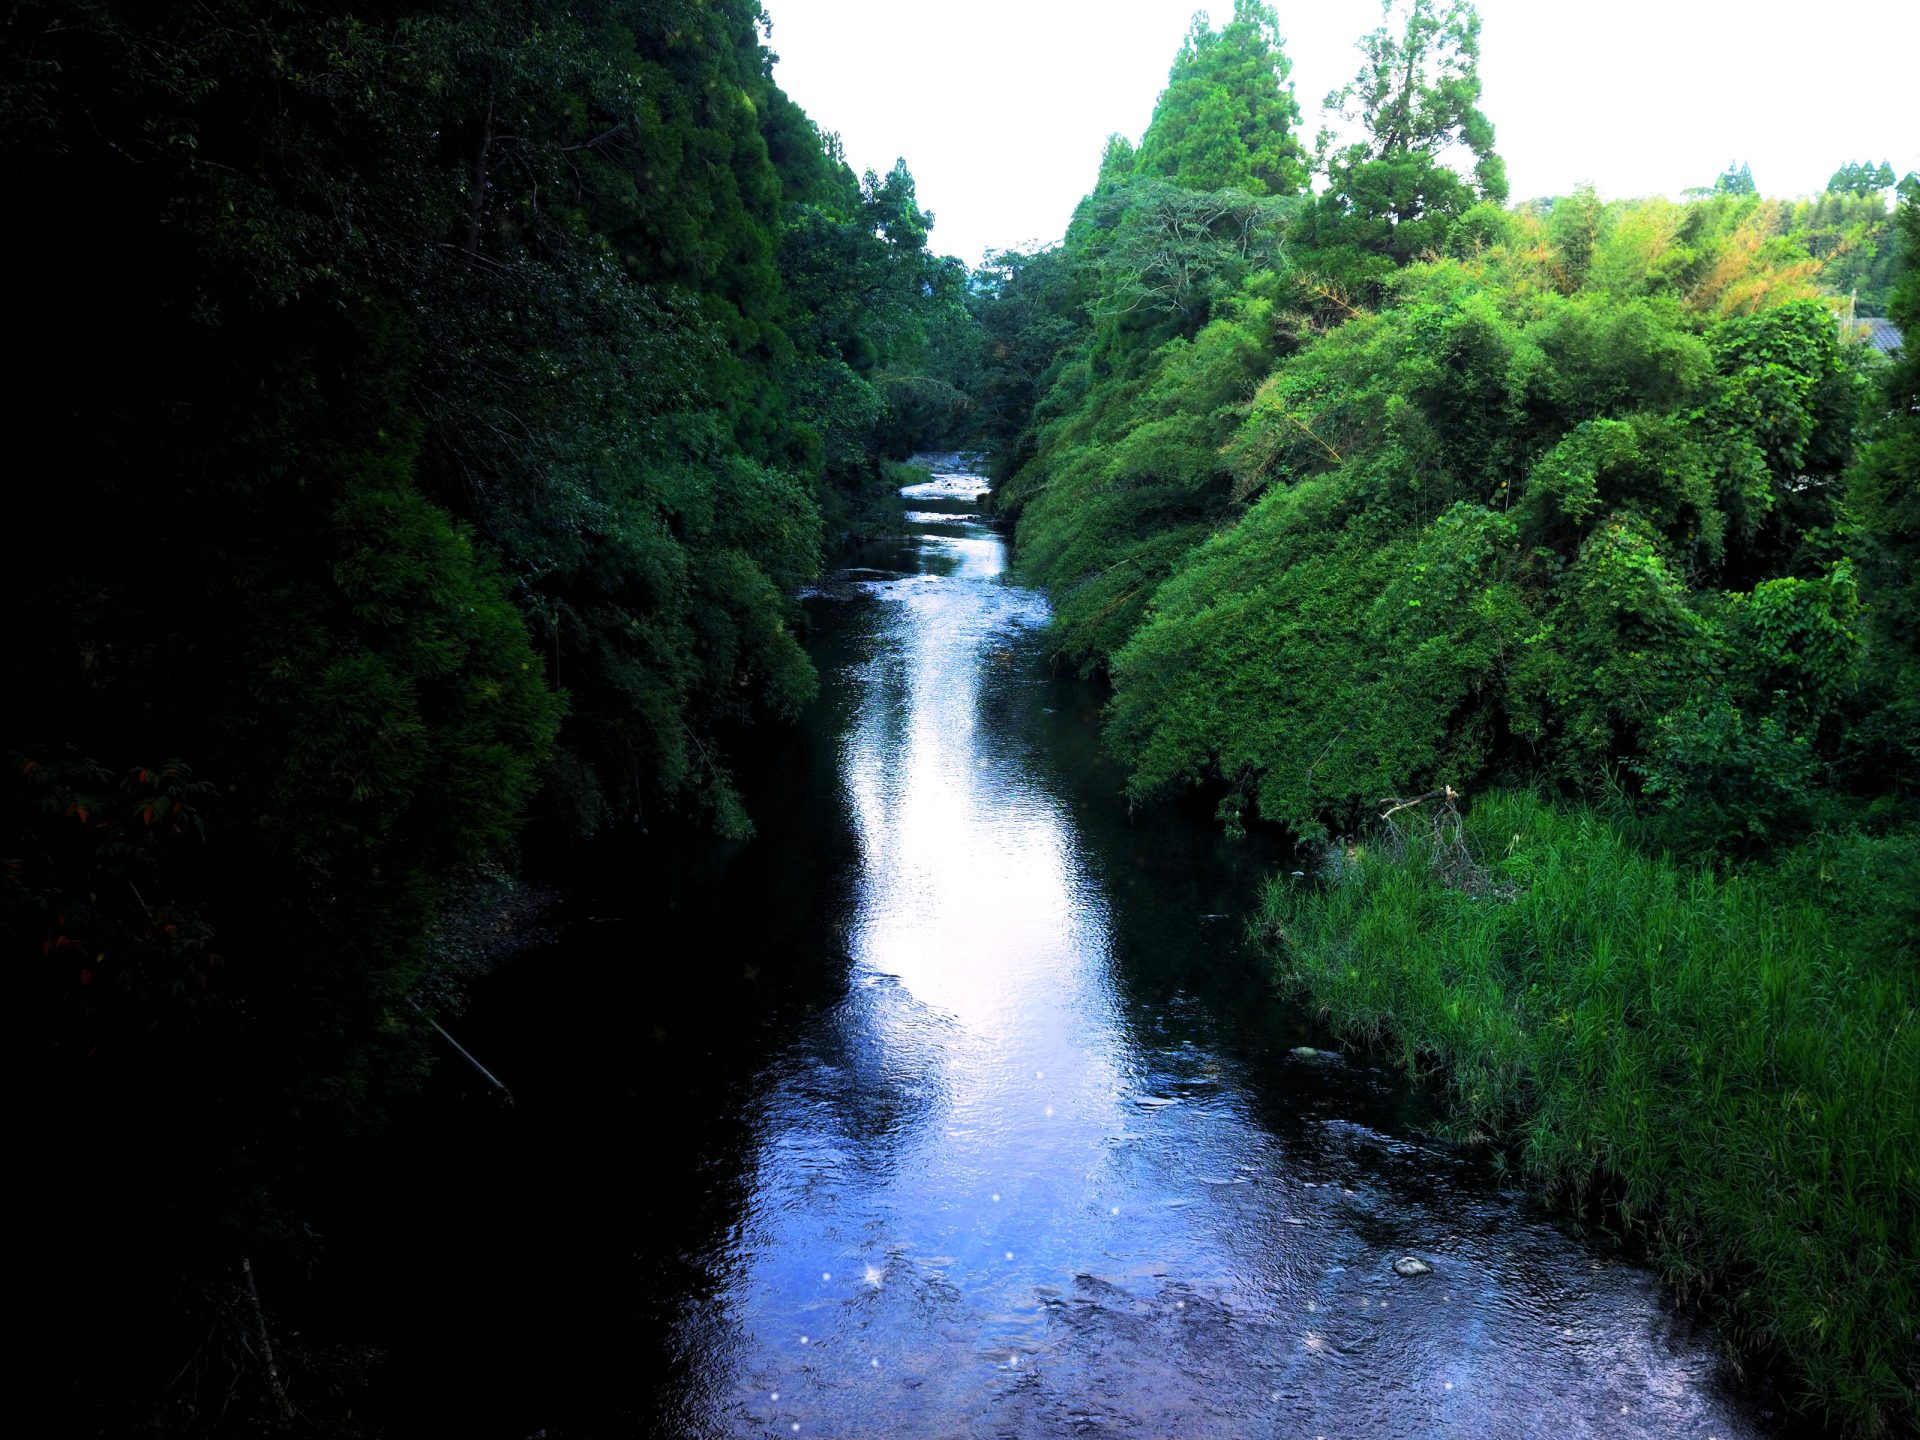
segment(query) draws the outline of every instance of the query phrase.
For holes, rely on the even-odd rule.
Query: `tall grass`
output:
[[[1808,1405],[1864,1435],[1920,1424],[1920,1242],[1920,835],[1821,837],[1766,868],[1727,874],[1642,850],[1594,811],[1558,809],[1524,793],[1484,797],[1468,816],[1467,837],[1494,890],[1477,898],[1440,882],[1419,820],[1394,845],[1350,849],[1342,878],[1322,888],[1274,881],[1262,901],[1283,967],[1348,1036],[1391,1046],[1406,1069],[1443,1075],[1458,1123],[1506,1141],[1544,1188],[1603,1198],[1648,1238],[1657,1263],[1686,1291],[1720,1296],[1735,1340],[1782,1355],[1801,1376]]]

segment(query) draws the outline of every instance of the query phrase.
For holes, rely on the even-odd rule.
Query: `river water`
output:
[[[1488,1157],[1421,1139],[1425,1103],[1394,1075],[1331,1046],[1300,1007],[1275,993],[1240,930],[1255,883],[1285,857],[1191,815],[1130,811],[1097,744],[1097,698],[1049,665],[1044,598],[1008,582],[1005,540],[971,513],[981,481],[954,473],[906,491],[913,538],[828,579],[807,602],[824,695],[786,748],[750,779],[761,841],[683,875],[672,906],[621,914],[632,872],[580,877],[608,914],[581,915],[556,950],[499,976],[467,1019],[467,1036],[520,1095],[513,1114],[401,1127],[391,1173],[431,1214],[404,1298],[390,1302],[393,1407],[470,1434],[868,1437],[1066,1436],[1757,1436],[1774,1428],[1734,1384],[1712,1330],[1668,1305],[1656,1280],[1603,1237],[1501,1186]],[[1408,1255],[1432,1272],[1404,1279],[1392,1267]]]

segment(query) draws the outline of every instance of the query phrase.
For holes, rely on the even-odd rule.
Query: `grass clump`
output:
[[[1477,895],[1449,885],[1432,864],[1436,830],[1418,817],[1387,845],[1350,847],[1336,883],[1317,889],[1275,880],[1262,899],[1283,967],[1348,1036],[1389,1045],[1409,1071],[1442,1073],[1459,1124],[1506,1141],[1531,1178],[1549,1190],[1598,1197],[1648,1238],[1655,1260],[1684,1291],[1719,1297],[1735,1341],[1784,1356],[1804,1383],[1806,1404],[1864,1435],[1903,1430],[1920,1420],[1916,1264],[1920,1259],[1920,977],[1912,938],[1920,933],[1920,836],[1821,835],[1768,865],[1730,873],[1648,852],[1592,809],[1560,809],[1526,793],[1486,796],[1467,817],[1467,839],[1491,883]]]

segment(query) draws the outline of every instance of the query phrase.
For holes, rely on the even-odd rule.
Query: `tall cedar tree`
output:
[[[1187,190],[1241,189],[1257,196],[1287,196],[1303,190],[1307,176],[1306,154],[1295,133],[1301,117],[1288,75],[1291,64],[1284,52],[1275,7],[1257,0],[1235,0],[1232,17],[1218,32],[1212,29],[1204,15],[1194,17],[1136,157],[1137,174],[1162,177]]]
[[[1442,249],[1451,223],[1478,201],[1504,202],[1508,193],[1504,163],[1494,150],[1494,127],[1479,107],[1481,84],[1478,71],[1481,18],[1469,0],[1383,0],[1383,23],[1358,43],[1364,60],[1351,83],[1328,95],[1325,106],[1361,129],[1360,137],[1337,147],[1331,132],[1322,131],[1320,145],[1327,183],[1300,238],[1313,247],[1355,253],[1356,279],[1383,273],[1358,257],[1379,256],[1401,265]],[[1462,150],[1472,161],[1471,175],[1462,175],[1451,162]]]

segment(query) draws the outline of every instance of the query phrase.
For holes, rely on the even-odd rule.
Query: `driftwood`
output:
[[[1384,820],[1400,812],[1434,800],[1443,799],[1450,805],[1465,796],[1448,785],[1407,800],[1401,800],[1396,797],[1384,797],[1379,803],[1390,807],[1382,812],[1378,818]]]
[[[1442,802],[1428,813],[1431,824],[1428,852],[1430,870],[1441,883],[1470,896],[1504,901],[1513,899],[1519,892],[1515,884],[1497,879],[1493,869],[1476,861],[1467,838],[1464,821],[1456,805],[1467,797],[1447,784],[1410,799],[1382,798],[1379,820],[1385,823],[1400,813],[1435,801]],[[1400,825],[1388,824],[1383,827],[1391,853],[1397,859],[1405,858],[1408,834]]]
[[[512,1094],[508,1087],[491,1072],[416,1001],[409,998],[408,1002],[445,1041],[450,1047],[490,1085],[509,1107],[514,1103]]]
[[[268,1386],[283,1419],[293,1419],[293,1410],[274,1356],[263,1309],[258,1293],[250,1258],[242,1256],[240,1266],[245,1292],[250,1303],[254,1332],[266,1370]]]

